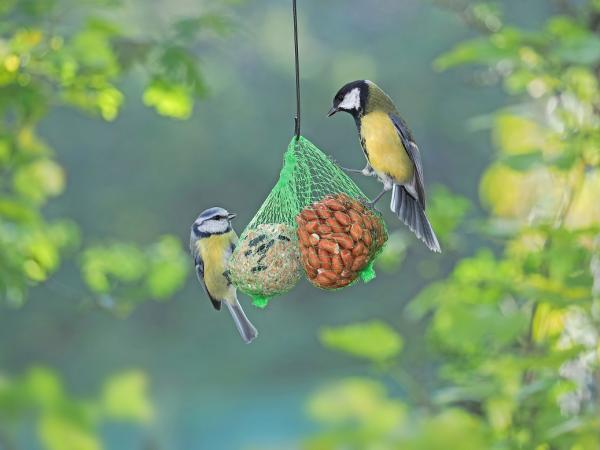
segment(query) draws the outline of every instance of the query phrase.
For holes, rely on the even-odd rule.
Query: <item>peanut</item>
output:
[[[360,243],[357,243],[352,251],[352,255],[355,257],[360,256],[368,252],[368,250],[362,242],[358,242]]]
[[[317,230],[320,224],[319,220],[318,219],[314,219],[316,220],[310,221],[304,227],[308,233],[315,233]]]
[[[308,232],[303,228],[298,228],[298,237],[300,245],[305,247],[310,245]]]
[[[354,259],[351,251],[345,249],[341,251],[340,256],[345,267],[347,268],[351,267],[352,264]]]
[[[342,212],[338,211],[335,211],[334,214],[335,219],[343,226],[346,226],[350,225],[351,221],[350,217],[346,214]]]
[[[323,249],[318,249],[318,256],[320,263],[321,268],[326,269],[331,269],[332,266],[331,257],[329,253]]]
[[[356,222],[355,221],[350,228],[350,234],[353,240],[357,242],[362,238],[363,234],[363,230],[360,225]]]
[[[315,233],[311,233],[313,234],[309,235],[309,239],[310,245],[314,246],[317,245],[320,239],[319,235]],[[307,232],[306,234],[308,234]]]
[[[332,282],[336,282],[338,278],[336,274],[333,271],[329,270],[319,269],[318,272],[318,274],[328,279]]]
[[[355,275],[355,273],[350,270],[346,269],[342,271],[341,276],[343,278],[353,278]]]
[[[319,205],[318,203],[315,207],[316,213],[319,218],[324,219],[331,217],[331,214],[328,208],[323,205]]]
[[[331,286],[335,283],[329,279],[326,275],[323,275],[323,273],[319,273],[313,280],[316,285],[320,287],[329,287]]]
[[[308,250],[308,261],[309,265],[315,269],[319,269],[321,267],[319,258],[314,248],[310,247]]]
[[[344,269],[344,264],[342,260],[340,255],[333,255],[331,258],[331,267],[333,271],[337,274],[341,274]]]
[[[331,233],[332,231],[331,227],[330,227],[326,225],[322,224],[317,227],[317,231],[321,236],[326,235]]]
[[[351,268],[354,271],[358,271],[364,268],[365,264],[366,266],[367,259],[366,255],[361,255],[363,256],[358,256],[354,261]]]
[[[315,278],[318,274],[318,271],[310,266],[306,266],[305,268],[307,273],[307,276],[311,279]]]
[[[337,287],[344,287],[350,284],[353,280],[352,278],[339,278],[336,283],[337,285]]]
[[[331,236],[331,237],[334,241],[338,243],[341,248],[348,249],[352,249],[354,245],[354,243],[353,239],[348,236],[347,234],[341,233],[336,233]]]
[[[354,210],[352,210],[352,209],[348,211],[348,213],[352,221],[356,224],[361,225],[363,224],[363,220],[360,214]]]
[[[330,209],[334,211],[343,211],[346,209],[342,203],[341,203],[337,200],[333,198],[327,198],[323,203]]]
[[[340,225],[334,217],[331,217],[326,220],[326,224],[331,227],[331,228],[334,233],[339,233],[346,232],[347,227]]]
[[[339,245],[335,242],[331,240],[327,239],[321,239],[319,242],[318,247],[332,254],[339,254],[340,250]]]
[[[315,211],[311,209],[304,209],[301,213],[302,218],[308,221],[310,221],[318,219],[318,217]]]
[[[363,241],[367,247],[370,247],[372,243],[372,238],[371,231],[365,229],[362,237]]]

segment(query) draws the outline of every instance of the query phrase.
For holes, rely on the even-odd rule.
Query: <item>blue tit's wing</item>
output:
[[[426,200],[425,197],[424,180],[421,156],[418,148],[407,125],[399,115],[391,113],[389,115],[400,137],[404,147],[415,167],[415,189],[418,197],[417,199],[421,204],[422,208],[425,209]]]
[[[204,278],[204,263],[197,249],[193,239],[192,239],[190,243],[190,250],[192,255],[194,259],[196,275],[197,275],[199,281],[203,287],[213,306],[217,310],[221,310],[221,302],[213,297],[210,293],[206,285]]]

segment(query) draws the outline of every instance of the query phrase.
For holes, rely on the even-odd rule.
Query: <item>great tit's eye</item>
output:
[[[343,99],[343,95],[339,94],[335,97],[335,100],[340,101],[344,100]]]

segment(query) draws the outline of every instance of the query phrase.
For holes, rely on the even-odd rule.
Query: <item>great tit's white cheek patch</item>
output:
[[[360,109],[360,88],[354,88],[348,93],[347,93],[342,101],[337,108],[348,110],[356,109],[356,110]]]

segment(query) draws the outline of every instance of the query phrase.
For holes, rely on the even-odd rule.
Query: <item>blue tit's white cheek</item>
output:
[[[339,109],[348,110],[353,110],[351,109],[359,110],[361,105],[360,104],[360,88],[354,88],[348,93],[347,93],[342,101],[339,105]]]
[[[224,233],[228,230],[229,226],[228,221],[224,220],[207,220],[200,225],[199,229],[202,233],[209,234],[219,234]]]

